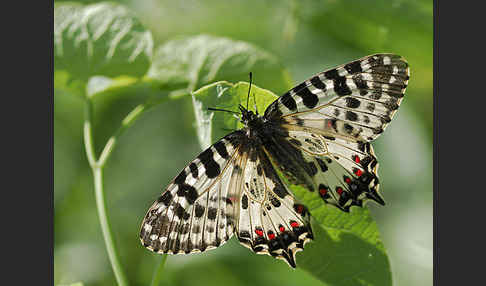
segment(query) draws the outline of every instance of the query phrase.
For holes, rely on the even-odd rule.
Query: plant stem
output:
[[[126,277],[121,265],[119,259],[115,245],[108,216],[106,210],[106,205],[104,192],[103,187],[103,171],[101,166],[93,168],[96,201],[99,219],[105,243],[108,254],[118,285],[123,286],[128,285]]]
[[[165,254],[163,255],[162,255],[161,259],[157,267],[154,272],[152,279],[151,286],[157,286],[160,284],[161,276],[162,273],[167,259],[167,255]]]
[[[84,138],[85,148],[88,160],[93,173],[94,179],[95,196],[100,224],[107,251],[118,285],[123,286],[129,285],[128,284],[126,277],[120,263],[113,238],[108,216],[106,210],[106,205],[103,187],[103,164],[101,164],[97,161],[93,146],[91,122],[92,122],[92,103],[88,98],[86,100],[84,131]]]
[[[118,285],[123,286],[128,285],[127,279],[119,260],[112,233],[106,208],[105,196],[103,186],[103,169],[114,148],[119,136],[137,119],[147,110],[168,99],[168,97],[147,102],[136,107],[126,116],[121,125],[115,133],[107,142],[98,160],[96,156],[93,145],[92,126],[92,119],[93,115],[91,99],[86,97],[85,110],[84,133],[84,141],[87,158],[93,173],[94,179],[95,196],[96,200],[98,214],[103,236],[111,265],[117,281]],[[164,255],[154,273],[152,285],[158,285],[165,262],[167,257]]]

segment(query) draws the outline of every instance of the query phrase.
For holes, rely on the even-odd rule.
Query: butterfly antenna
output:
[[[235,114],[239,114],[238,115],[241,113],[229,110],[214,108],[209,107],[208,109],[207,107],[208,110],[213,111],[218,111],[227,112]]]
[[[248,111],[249,99],[251,89],[252,81],[252,72],[249,73],[250,82],[249,91],[248,89],[247,104],[246,108]]]
[[[254,100],[254,107],[256,115],[258,115],[258,111],[256,101],[256,96],[254,92],[253,96]]]

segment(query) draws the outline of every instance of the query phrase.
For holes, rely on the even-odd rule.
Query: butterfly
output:
[[[402,101],[409,79],[408,63],[400,56],[392,54],[374,54],[317,74],[288,91],[268,106],[263,115],[252,111],[240,104],[238,116],[244,127],[225,136],[200,154],[178,174],[148,210],[141,225],[140,240],[145,247],[156,253],[185,254],[200,252],[215,248],[228,241],[235,232],[241,244],[258,254],[266,254],[285,261],[292,269],[296,267],[295,254],[304,249],[304,245],[313,239],[309,210],[295,198],[290,189],[288,183],[302,186],[325,203],[346,212],[353,206],[363,207],[365,202],[372,200],[384,206],[384,200],[379,193],[378,162],[370,142],[376,139],[391,121]]]

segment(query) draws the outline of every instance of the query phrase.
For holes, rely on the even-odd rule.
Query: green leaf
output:
[[[249,71],[253,72],[256,82],[263,86],[268,86],[279,92],[283,92],[289,88],[291,83],[287,72],[273,55],[249,43],[233,40],[226,38],[204,35],[178,38],[168,42],[158,48],[154,55],[153,63],[148,73],[147,77],[155,83],[165,89],[181,89],[189,92],[201,87],[206,84],[220,80],[225,80],[235,82],[248,79]]]
[[[392,285],[391,271],[387,255],[380,237],[378,229],[376,224],[367,208],[352,207],[350,213],[345,213],[333,207],[324,204],[318,195],[298,186],[292,185],[291,189],[294,193],[308,208],[313,217],[312,224],[315,240],[306,246],[305,250],[297,255],[298,266],[306,270],[328,285]]]
[[[316,193],[312,193],[301,187],[290,185],[291,189],[301,202],[307,206],[312,215],[312,227],[315,239],[306,246],[305,250],[297,254],[297,261],[298,267],[302,268],[327,285],[339,286],[350,285],[392,285],[390,265],[376,224],[367,208],[352,207],[350,213],[345,213],[333,207],[324,204]],[[248,83],[241,82],[234,84],[227,82],[218,82],[204,87],[193,93],[194,110],[196,115],[197,129],[199,140],[203,149],[207,147],[221,137],[229,132],[227,128],[241,128],[231,113],[208,111],[206,107],[213,107],[224,108],[236,111],[239,103],[246,105],[248,89]],[[261,115],[267,106],[276,99],[276,95],[270,91],[253,85],[252,88],[249,107],[253,107],[253,95],[255,95],[258,110]]]
[[[65,70],[74,77],[86,81],[90,77],[95,75],[113,77],[124,75],[139,77],[145,74],[149,67],[152,53],[153,42],[151,32],[145,29],[139,21],[128,9],[121,5],[107,2],[103,2],[85,6],[76,3],[56,4],[54,12],[54,40],[55,70]]]
[[[206,86],[198,90],[192,94],[193,104],[197,126],[196,129],[200,145],[204,149],[234,129],[242,127],[241,125],[231,113],[225,112],[211,111],[207,110],[209,107],[226,109],[239,112],[238,104],[246,105],[248,95],[249,83],[241,82],[234,84],[225,81],[221,81]],[[263,107],[268,105],[278,97],[270,91],[252,85],[251,92],[251,96],[249,99],[249,107],[253,108],[255,100],[258,107]],[[259,113],[263,113],[264,109],[259,109]]]

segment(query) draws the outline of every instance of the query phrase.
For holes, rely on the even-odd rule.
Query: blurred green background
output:
[[[322,70],[377,52],[396,53],[406,58],[410,65],[411,77],[405,98],[393,122],[374,144],[380,167],[381,190],[387,202],[385,208],[369,204],[389,257],[394,285],[431,285],[433,268],[432,172],[433,84],[433,1],[392,0],[352,1],[258,1],[254,0],[200,1],[126,0],[121,2],[134,12],[145,27],[152,32],[155,50],[160,45],[179,36],[206,34],[249,42],[274,55],[289,73],[293,83],[297,83]],[[142,116],[122,137],[105,169],[105,184],[108,209],[122,264],[132,285],[148,285],[159,258],[140,246],[138,238],[140,223],[148,207],[168,183],[200,150],[196,135],[194,117],[190,96],[159,105]],[[84,100],[55,85],[54,138],[54,163],[55,243],[54,247],[55,285],[81,281],[86,285],[112,285],[116,284],[105,250],[97,215],[91,174],[84,150],[82,132]],[[270,257],[255,255],[238,244],[234,238],[224,246],[201,255],[168,257],[163,279],[166,285],[325,285],[302,270],[294,270]],[[121,89],[95,101],[95,148],[99,152],[126,113],[142,101],[146,92],[143,88]],[[256,73],[255,83],[280,94],[283,88],[262,84],[269,75]],[[79,1],[83,3],[94,3],[98,1]]]

